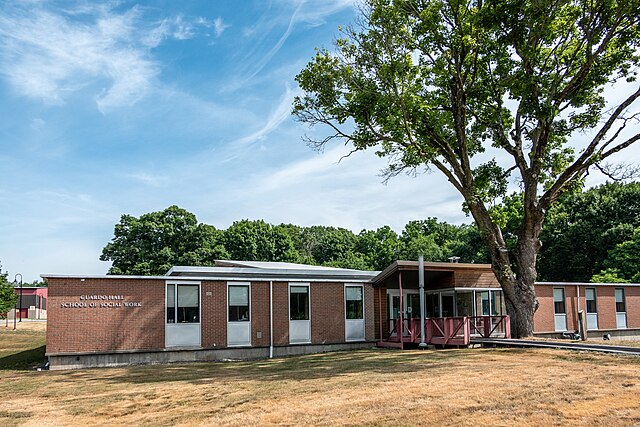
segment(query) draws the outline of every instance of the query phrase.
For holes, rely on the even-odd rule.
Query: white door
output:
[[[289,339],[291,344],[300,343],[311,343],[310,301],[310,288],[308,283],[303,284],[289,284]]]
[[[200,286],[199,282],[173,283],[166,283],[165,314],[165,347],[199,347],[201,343],[200,303]]]
[[[250,284],[247,282],[229,282],[227,287],[228,303],[227,346],[251,346],[251,330],[250,307]]]
[[[361,341],[365,339],[364,303],[364,294],[362,285],[345,285],[345,341]]]

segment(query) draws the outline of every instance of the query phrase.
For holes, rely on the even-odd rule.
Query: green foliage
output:
[[[223,259],[229,257],[222,243],[222,233],[212,226],[199,223],[194,215],[176,206],[171,206],[163,211],[144,214],[137,218],[130,215],[122,215],[120,222],[116,224],[112,241],[105,246],[100,257],[101,261],[113,261],[109,272],[111,274],[164,275],[173,265],[213,265],[215,259]]]
[[[549,211],[541,237],[543,245],[539,257],[538,265],[539,279],[547,281],[574,281],[585,282],[591,280],[593,275],[607,268],[620,268],[614,261],[604,262],[617,245],[633,238],[635,228],[640,227],[640,183],[631,183],[627,184],[611,183],[590,189],[585,192],[568,194],[564,197]],[[632,278],[626,275],[627,280]]]
[[[628,283],[628,281],[621,277],[621,274],[619,270],[615,268],[608,268],[596,274],[589,280],[593,283]]]
[[[275,227],[260,220],[253,221],[249,220],[242,220],[233,223],[224,234],[224,246],[228,252],[228,256],[232,259],[238,260],[257,261],[294,261],[298,258],[290,236],[282,227]]]
[[[5,319],[7,315],[8,311],[14,308],[18,297],[13,286],[9,282],[7,278],[7,272],[2,273],[2,267],[0,263],[0,318]]]
[[[640,283],[640,226],[634,230],[632,237],[628,240],[618,244],[609,252],[604,264],[607,268],[601,273],[613,271],[622,280],[636,283]]]

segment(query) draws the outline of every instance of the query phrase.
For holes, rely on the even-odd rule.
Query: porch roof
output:
[[[418,288],[418,269],[419,265],[418,261],[413,261],[397,260],[376,276],[371,281],[374,287],[398,288],[398,275],[402,275],[403,288]],[[453,280],[454,273],[457,271],[473,271],[482,272],[486,271],[491,272],[491,264],[460,263],[438,262],[424,262],[425,280],[425,287],[429,289],[429,283],[440,281],[449,277]]]

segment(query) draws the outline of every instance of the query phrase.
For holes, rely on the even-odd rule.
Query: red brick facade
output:
[[[49,278],[49,305],[47,335],[47,353],[84,352],[102,352],[115,350],[160,349],[164,347],[165,321],[164,316],[165,280],[107,279],[67,279]]]
[[[537,284],[535,288],[537,297],[540,305],[534,316],[534,332],[539,333],[555,332],[553,288],[563,288],[565,293],[565,306],[568,330],[578,330],[578,310],[583,310],[586,316],[586,288],[595,288],[598,324],[598,330],[613,330],[617,329],[616,317],[615,288],[624,288],[625,297],[627,329],[640,329],[640,287],[636,286],[591,284],[587,285],[565,284]],[[579,286],[579,302],[577,297]]]
[[[47,334],[47,353],[100,352],[135,350],[156,350],[165,348],[165,287],[167,282],[180,283],[179,278],[156,279],[124,278],[77,279],[73,278],[49,278],[49,318]],[[345,318],[344,283],[331,283],[311,282],[310,290],[311,344],[345,343]],[[228,318],[227,289],[228,281],[202,280],[200,289],[201,295],[200,300],[201,348],[227,348],[227,322]],[[251,282],[250,307],[251,345],[255,347],[267,347],[270,343],[270,331],[269,282]],[[289,346],[289,282],[273,282],[273,312],[274,346]],[[371,284],[364,284],[365,340],[374,340],[374,294]]]

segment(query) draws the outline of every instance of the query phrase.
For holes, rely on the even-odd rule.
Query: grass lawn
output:
[[[37,371],[22,369],[30,364],[4,364],[11,354],[39,348],[43,341],[43,331],[7,331],[0,327],[0,425],[230,425],[258,425],[273,424],[296,425],[520,425],[524,426],[555,425],[640,425],[640,358],[553,350],[481,349],[417,351],[372,350],[334,353],[249,362],[207,363],[66,371]]]

